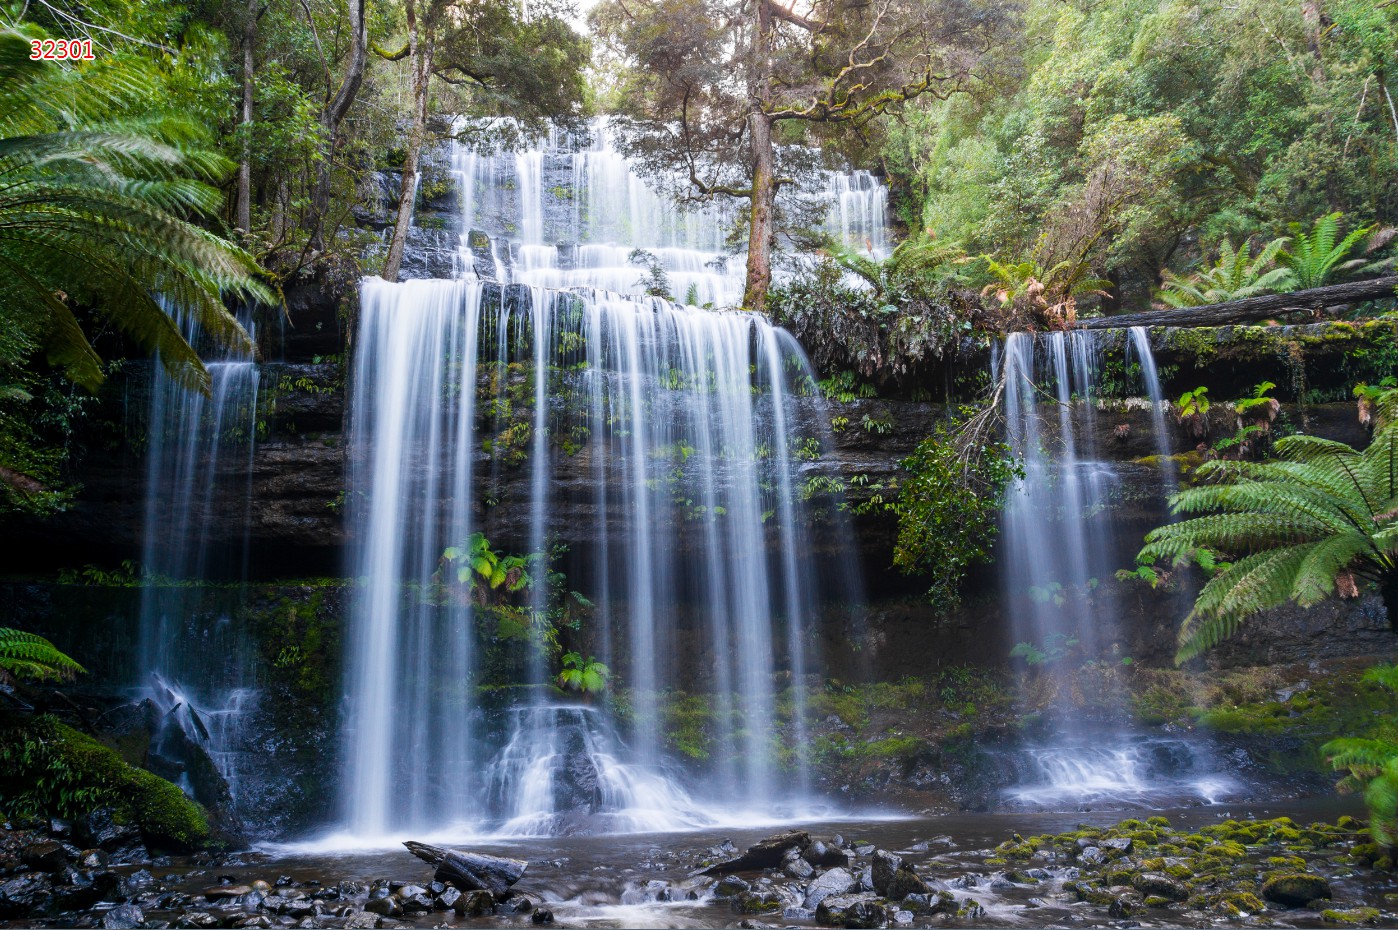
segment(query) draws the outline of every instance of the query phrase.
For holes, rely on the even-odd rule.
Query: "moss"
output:
[[[1369,924],[1377,924],[1381,916],[1379,909],[1370,907],[1357,907],[1346,909],[1327,909],[1322,911],[1321,918],[1327,922],[1352,925]]]
[[[0,729],[0,760],[4,765],[4,774],[0,776],[0,807],[10,816],[55,816],[74,819],[100,807],[113,807],[118,821],[138,825],[149,845],[179,850],[200,848],[209,839],[209,826],[202,808],[173,784],[149,772],[124,763],[114,750],[48,716],[26,719],[11,718]]]

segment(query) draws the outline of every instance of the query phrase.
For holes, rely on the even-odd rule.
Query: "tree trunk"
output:
[[[329,208],[332,161],[339,142],[339,128],[355,99],[362,84],[368,55],[366,0],[348,0],[351,49],[345,76],[338,90],[322,112],[321,120],[324,133],[322,156],[312,197],[310,247],[315,250],[323,250],[325,234],[324,223]]]
[[[240,121],[244,133],[238,167],[235,214],[235,226],[245,233],[251,233],[251,150],[250,127],[253,119],[255,66],[254,58],[257,24],[257,0],[248,0],[242,40],[242,101]]]
[[[745,291],[743,303],[745,308],[759,312],[764,311],[771,280],[771,267],[776,188],[775,179],[775,155],[771,135],[771,122],[764,112],[754,112],[750,118],[752,157],[752,187],[750,217],[750,233],[747,258]]]
[[[749,119],[751,162],[750,230],[743,307],[758,312],[764,312],[771,279],[771,253],[774,234],[776,184],[775,171],[775,151],[772,138],[772,121],[767,112],[771,96],[771,74],[770,47],[772,28],[772,13],[768,3],[758,0],[756,7],[756,25],[753,41],[749,93],[752,107]]]
[[[1398,276],[1386,276],[1282,294],[1265,295],[1236,301],[1195,307],[1152,311],[1077,321],[1077,329],[1107,329],[1140,326],[1194,327],[1216,326],[1249,323],[1291,312],[1322,313],[1325,309],[1383,297],[1392,297],[1398,287]]]
[[[435,879],[464,891],[484,890],[498,896],[506,893],[523,875],[528,866],[526,861],[448,849],[408,840],[404,844],[416,857],[436,866]]]
[[[426,132],[428,93],[431,70],[431,40],[421,30],[414,0],[407,0],[405,10],[407,19],[412,98],[412,121],[406,144],[396,222],[381,275],[386,281],[397,282],[408,233],[411,226],[417,185],[419,159]]]

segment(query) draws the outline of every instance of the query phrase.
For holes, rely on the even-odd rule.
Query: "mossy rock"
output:
[[[1377,924],[1381,916],[1380,909],[1369,907],[1357,907],[1345,909],[1325,909],[1321,915],[1322,919],[1332,923],[1354,925]]]
[[[1242,913],[1250,915],[1260,913],[1266,909],[1266,903],[1255,895],[1249,892],[1233,892],[1221,896],[1220,902],[1228,905]]]
[[[51,816],[74,820],[99,807],[112,807],[117,821],[138,826],[149,846],[180,851],[198,849],[209,841],[210,829],[203,809],[172,783],[144,770],[129,765],[112,749],[46,715],[28,720],[12,719],[0,727],[0,763],[4,764],[0,781],[0,807],[10,816]]]
[[[1297,856],[1272,856],[1265,859],[1265,864],[1271,869],[1295,871],[1298,870],[1304,870],[1306,866],[1305,860]]]
[[[1329,883],[1324,877],[1309,873],[1272,873],[1265,879],[1262,889],[1262,897],[1266,900],[1289,906],[1301,907],[1312,901],[1332,898],[1332,893]]]

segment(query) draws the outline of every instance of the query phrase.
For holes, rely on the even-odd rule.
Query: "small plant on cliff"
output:
[[[1180,424],[1186,426],[1196,438],[1201,438],[1207,434],[1208,428],[1207,414],[1211,406],[1207,397],[1208,387],[1202,386],[1182,394],[1177,406],[1177,419]]]
[[[500,553],[492,549],[485,535],[478,532],[471,535],[464,546],[444,549],[441,562],[443,568],[455,566],[456,581],[468,586],[474,600],[483,604],[523,590],[534,582],[528,570],[530,558]]]
[[[1203,587],[1181,629],[1177,662],[1188,660],[1233,634],[1243,620],[1259,611],[1293,601],[1306,608],[1336,593],[1343,597],[1357,597],[1360,578],[1376,583],[1392,625],[1398,630],[1398,426],[1391,415],[1398,410],[1398,390],[1378,400],[1386,425],[1377,430],[1368,448],[1362,452],[1340,442],[1293,434],[1275,443],[1276,459],[1261,462],[1217,461],[1205,463],[1194,473],[1199,484],[1171,497],[1172,513],[1201,515],[1152,530],[1137,560],[1143,563],[1164,561],[1176,566],[1202,549],[1232,557]]]
[[[84,668],[57,648],[48,640],[38,635],[9,628],[0,628],[0,682],[12,683],[17,679],[36,681],[70,681],[78,674],[85,672]]]
[[[933,435],[920,443],[914,453],[901,463],[906,476],[896,501],[883,505],[898,516],[898,534],[893,564],[908,574],[930,573],[933,579],[927,598],[943,610],[950,610],[960,602],[960,584],[970,566],[989,560],[991,547],[997,534],[1000,510],[1007,484],[1022,473],[1008,446],[998,442],[967,447],[947,426],[939,425]]]
[[[585,695],[600,694],[607,689],[610,673],[609,667],[589,655],[585,660],[579,652],[568,652],[562,658],[562,669],[557,677],[559,688],[580,692]]]
[[[1080,644],[1077,637],[1063,633],[1050,633],[1042,644],[1027,642],[1019,643],[1011,650],[1010,657],[1022,659],[1030,666],[1046,666],[1055,664],[1072,655]]]

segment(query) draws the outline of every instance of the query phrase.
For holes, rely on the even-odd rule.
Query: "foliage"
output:
[[[1090,3],[1026,0],[1012,34],[988,52],[988,78],[960,97],[918,99],[891,127],[881,155],[898,188],[910,193],[898,206],[906,223],[977,252],[1036,257],[1047,267],[1072,255],[1040,240],[1063,238],[1054,228],[1107,229],[1086,253],[1096,275],[1114,280],[1113,295],[1124,306],[1143,306],[1161,283],[1160,270],[1189,268],[1202,258],[1198,243],[1271,241],[1294,219],[1344,211],[1347,216],[1392,219],[1398,206],[1398,154],[1389,105],[1392,50],[1398,37],[1394,7],[1363,0],[1328,0],[1322,8],[1283,0],[1102,0]]]
[[[992,544],[997,534],[1000,510],[1007,485],[1022,472],[1007,446],[996,442],[965,449],[952,429],[941,423],[901,465],[907,476],[900,487],[898,499],[884,506],[898,516],[898,534],[893,564],[909,574],[932,574],[932,583],[926,595],[940,610],[950,610],[960,602],[959,586],[969,568],[990,558]]]
[[[1320,749],[1328,758],[1334,770],[1348,772],[1338,786],[1345,791],[1362,790],[1371,815],[1370,828],[1376,842],[1389,848],[1398,847],[1398,739],[1390,735],[1369,738],[1355,737],[1335,739]],[[1380,685],[1392,695],[1398,695],[1398,665],[1380,665],[1365,672],[1365,680]],[[1389,715],[1390,721],[1398,712],[1398,703],[1394,704]]]
[[[643,267],[647,273],[638,283],[645,294],[667,300],[674,300],[668,275],[660,259],[650,251],[638,248],[629,253],[627,262]]]
[[[4,627],[0,631],[0,682],[11,683],[16,679],[39,681],[70,681],[77,675],[85,672],[84,668],[57,648],[48,640],[35,634]]]
[[[933,253],[924,248],[901,246],[883,263],[846,255],[821,261],[770,292],[767,307],[773,322],[790,330],[806,349],[813,363],[821,371],[851,370],[866,379],[900,378],[952,353],[960,337],[970,331],[974,300],[953,274],[928,273],[927,261]],[[849,280],[848,272],[855,269],[872,286],[861,286]],[[951,261],[938,263],[934,268],[947,272]]]
[[[1162,302],[1172,307],[1182,308],[1234,301],[1286,289],[1291,285],[1290,269],[1276,266],[1277,257],[1287,242],[1280,237],[1268,243],[1254,256],[1249,243],[1244,242],[1242,248],[1235,248],[1232,242],[1225,238],[1220,246],[1218,259],[1214,265],[1187,276],[1165,269],[1161,275],[1164,285],[1158,295]]]
[[[0,312],[10,333],[4,361],[16,362],[38,347],[75,382],[94,390],[104,378],[101,365],[76,315],[89,310],[159,357],[173,377],[187,385],[207,392],[209,375],[163,302],[178,308],[210,337],[251,354],[252,340],[222,302],[223,295],[274,301],[269,291],[257,282],[258,268],[249,255],[194,225],[189,219],[216,215],[223,199],[214,187],[231,165],[200,145],[202,133],[187,119],[150,114],[148,100],[160,83],[148,69],[121,59],[68,68],[29,59],[29,33],[0,31],[0,175],[0,220],[10,232],[0,244],[0,260],[11,282],[0,298]]]
[[[1342,212],[1334,212],[1317,219],[1309,231],[1297,223],[1288,224],[1291,234],[1287,247],[1278,253],[1278,262],[1289,272],[1288,289],[1304,289],[1324,286],[1342,278],[1379,271],[1392,266],[1392,259],[1375,260],[1371,257],[1349,257],[1360,249],[1367,255],[1380,249],[1392,239],[1393,229],[1380,230],[1376,225],[1355,228],[1340,239]]]
[[[1079,640],[1073,635],[1062,633],[1050,633],[1042,644],[1023,642],[1017,644],[1010,652],[1011,658],[1021,658],[1030,666],[1045,666],[1058,663],[1073,653],[1079,645]]]
[[[610,672],[609,667],[589,655],[585,661],[579,652],[567,652],[562,657],[562,669],[557,677],[559,688],[581,692],[586,695],[603,693],[607,688]]]
[[[1035,259],[1002,263],[989,256],[983,256],[984,261],[995,280],[983,288],[983,296],[994,296],[1002,305],[1017,312],[1019,322],[1032,328],[1069,329],[1076,321],[1077,298],[1089,294],[1103,295],[1110,282],[1090,276],[1088,263],[1082,259],[1066,259],[1044,269]]]
[[[1263,609],[1292,601],[1308,607],[1335,593],[1355,597],[1358,578],[1376,582],[1392,622],[1398,625],[1398,425],[1391,422],[1377,430],[1363,453],[1338,442],[1305,435],[1288,436],[1275,444],[1276,459],[1262,462],[1212,461],[1195,471],[1196,485],[1171,497],[1173,514],[1204,514],[1152,530],[1137,560],[1144,562],[1164,561],[1176,566],[1200,550],[1222,552],[1232,559],[1205,584],[1181,629],[1178,662],[1192,658],[1233,633],[1244,619]],[[1398,391],[1383,396],[1379,406],[1390,413],[1398,403]]]
[[[464,546],[445,548],[441,558],[442,568],[455,567],[456,582],[468,586],[474,599],[483,604],[517,593],[533,585],[534,580],[527,570],[536,557],[509,555],[493,550],[484,534],[477,531],[469,537]]]
[[[0,722],[0,810],[12,818],[41,816],[76,819],[99,807],[113,807],[117,820],[138,825],[149,844],[180,850],[196,849],[208,839],[209,829],[203,810],[175,785],[144,770],[129,766],[111,749],[46,715],[32,719],[8,718]]]

